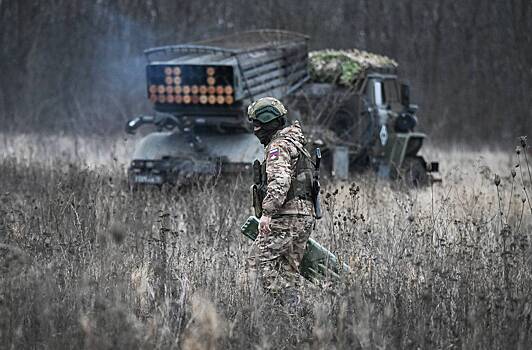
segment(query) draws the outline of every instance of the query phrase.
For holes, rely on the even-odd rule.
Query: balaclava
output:
[[[279,130],[283,128],[286,124],[286,118],[277,118],[267,123],[261,124],[261,128],[253,133],[265,147],[268,143],[269,144],[274,134]]]

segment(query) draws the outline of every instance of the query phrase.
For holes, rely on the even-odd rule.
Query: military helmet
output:
[[[257,121],[261,123],[267,123],[278,118],[282,117],[286,115],[287,111],[283,104],[275,98],[271,97],[265,97],[261,98],[249,105],[247,113],[248,113],[248,118],[250,122]]]

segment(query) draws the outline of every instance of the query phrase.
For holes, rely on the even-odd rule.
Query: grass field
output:
[[[514,150],[490,151],[444,150],[428,149],[427,156],[440,160],[444,182],[415,191],[365,175],[356,175],[347,183],[329,183],[323,193],[325,218],[319,222],[312,237],[338,254],[353,270],[338,283],[317,287],[307,284],[302,291],[304,302],[295,315],[264,295],[246,273],[246,258],[251,243],[239,233],[239,225],[251,214],[247,178],[220,179],[181,190],[169,189],[130,192],[125,180],[125,164],[132,141],[27,135],[1,135],[0,184],[0,345],[7,349],[154,349],[212,349],[216,348],[259,349],[305,348],[320,349],[529,349],[532,339],[532,222],[530,158],[518,144],[519,156]]]

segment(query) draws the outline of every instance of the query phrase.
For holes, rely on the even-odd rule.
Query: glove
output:
[[[271,217],[270,216],[262,215],[259,222],[259,233],[264,235],[267,236],[271,233],[270,225],[271,219]]]

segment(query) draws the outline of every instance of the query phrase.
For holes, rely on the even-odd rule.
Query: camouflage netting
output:
[[[373,68],[384,69],[394,69],[398,67],[397,62],[392,59],[385,56],[375,54],[355,49],[348,50],[325,50],[313,51],[309,53],[309,63],[311,79],[316,82],[329,83],[336,83],[347,86],[352,86],[360,74],[366,70]]]

